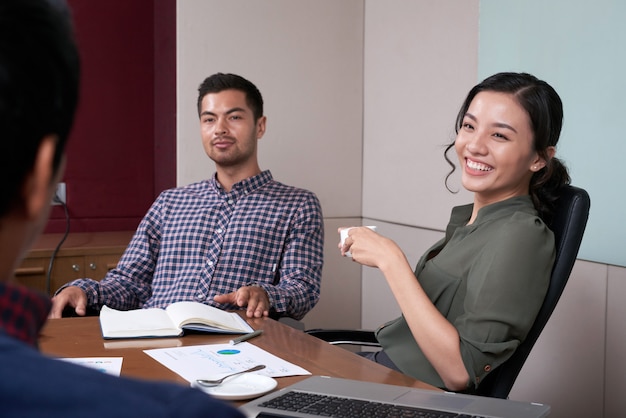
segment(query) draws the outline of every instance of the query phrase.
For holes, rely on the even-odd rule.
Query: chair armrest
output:
[[[355,345],[377,347],[381,347],[377,340],[373,331],[365,330],[333,329],[312,329],[304,331],[308,334],[311,335],[335,345]]]
[[[75,308],[74,308],[70,306],[66,306],[63,310],[62,312],[62,316],[63,318],[72,317],[79,317],[79,315],[75,313]],[[99,316],[101,311],[97,309],[92,307],[87,306],[86,310],[86,314],[83,316]]]

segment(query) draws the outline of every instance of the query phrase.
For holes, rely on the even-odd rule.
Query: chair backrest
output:
[[[588,194],[585,190],[572,186],[565,186],[560,193],[556,206],[552,222],[548,225],[555,235],[556,256],[547,293],[536,319],[526,338],[515,351],[511,358],[490,373],[480,384],[476,391],[478,395],[500,398],[507,398],[520,371],[534,345],[554,310],[557,303],[568,280],[577,256],[587,222],[590,205],[590,199]]]

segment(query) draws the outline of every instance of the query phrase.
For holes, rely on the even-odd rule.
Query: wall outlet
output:
[[[55,197],[53,198],[52,205],[57,205],[66,204],[66,184],[65,182],[61,182],[59,183],[58,183]]]

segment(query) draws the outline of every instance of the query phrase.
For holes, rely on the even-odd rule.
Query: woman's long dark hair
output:
[[[556,146],[561,132],[563,117],[562,101],[554,89],[547,83],[527,73],[502,72],[487,78],[470,90],[457,116],[455,130],[458,133],[466,113],[472,101],[477,94],[483,91],[489,91],[511,94],[525,110],[529,116],[534,139],[534,146],[536,151],[546,162],[546,166],[531,176],[529,192],[535,207],[544,220],[550,221],[559,188],[571,182],[566,166],[556,157],[550,158],[547,148]],[[446,178],[446,185],[449,178],[456,168],[455,164],[448,158],[447,153],[454,145],[454,141],[446,147],[444,154],[445,159],[452,167]]]

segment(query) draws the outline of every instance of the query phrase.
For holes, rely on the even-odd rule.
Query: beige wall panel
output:
[[[607,318],[607,335],[605,392],[605,417],[609,418],[616,417],[623,417],[626,410],[626,397],[623,392],[626,387],[626,274],[626,268],[615,266],[608,266]]]
[[[541,335],[522,370],[510,394],[511,399],[544,403],[552,406],[550,417],[556,418],[577,417],[601,417],[603,402],[605,333],[605,318],[607,283],[607,265],[599,264],[578,260],[556,309]]]
[[[360,225],[360,218],[345,218],[343,219],[325,219],[325,241],[324,252],[325,262],[323,273],[321,295],[320,300],[314,309],[307,314],[303,321],[306,328],[342,328],[355,329],[360,327],[361,313],[361,266],[340,255],[337,245],[339,241],[339,236],[337,229],[344,226]]]
[[[434,0],[401,0],[387,1],[365,0],[364,133],[363,217],[435,229],[445,228],[451,206],[471,200],[465,193],[451,194],[445,189],[444,180],[450,168],[443,158],[444,145],[454,139],[454,122],[459,108],[466,94],[477,81],[478,25],[478,1]],[[459,177],[454,177],[450,183],[451,188],[460,189]],[[457,160],[453,152],[450,157]]]
[[[325,216],[361,216],[363,41],[363,0],[310,0],[306,1],[274,0],[254,1],[180,0],[177,5],[177,62],[178,116],[177,183],[181,185],[206,178],[214,172],[214,166],[202,150],[196,106],[198,84],[207,76],[218,71],[238,73],[254,82],[263,93],[268,120],[267,131],[259,146],[259,157],[262,168],[271,170],[277,180],[314,191],[320,199]]]

